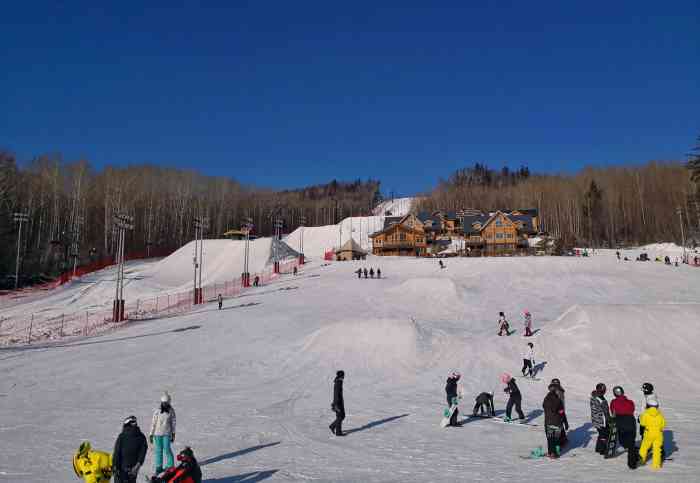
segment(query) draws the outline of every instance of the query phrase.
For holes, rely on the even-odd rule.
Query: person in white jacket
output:
[[[174,459],[171,446],[175,439],[176,425],[176,416],[175,411],[171,404],[171,396],[166,392],[162,395],[160,405],[154,412],[149,437],[150,442],[154,447],[154,464],[155,474],[159,474],[164,470],[163,463],[163,458],[165,457],[167,466],[164,468],[169,468],[174,466]]]
[[[523,355],[523,365],[522,372],[524,376],[534,377],[534,367],[535,363],[534,358],[534,347],[532,343],[527,343],[528,348]]]

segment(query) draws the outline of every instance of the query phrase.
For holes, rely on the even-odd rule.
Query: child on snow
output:
[[[655,392],[654,387],[650,382],[645,382],[642,386],[642,391],[644,395],[645,401],[645,408],[651,407],[650,402],[651,401],[656,403],[656,407],[659,407],[660,405],[657,394]],[[644,435],[644,427],[640,424],[639,429],[640,435],[643,439]],[[662,462],[665,458],[665,450],[662,444],[661,452]],[[641,415],[637,421],[640,421]]]
[[[89,442],[85,441],[80,446],[73,458],[73,466],[75,474],[80,478],[83,478],[86,483],[94,483],[109,482],[112,476],[112,455],[105,452],[92,450]]]
[[[510,395],[506,407],[506,415],[503,421],[510,422],[511,420],[511,414],[514,406],[521,421],[526,420],[521,408],[522,396],[516,383],[514,378],[505,372],[501,377],[501,381],[507,386],[503,391]]]
[[[598,432],[598,437],[596,443],[596,452],[602,455],[606,454],[609,431],[609,424],[610,416],[608,403],[604,396],[606,392],[606,386],[602,383],[598,383],[595,390],[591,394],[590,402],[592,423]]]
[[[568,442],[567,431],[569,430],[569,426],[568,419],[566,414],[565,391],[559,379],[557,378],[553,378],[550,383],[550,385],[554,385],[556,393],[562,403],[562,407],[564,408],[564,413],[562,416],[562,420],[563,426],[559,440],[560,447],[564,447]]]
[[[124,419],[122,430],[115,443],[112,459],[113,473],[115,483],[135,483],[139,472],[144,462],[148,448],[148,444],[146,438],[138,426],[137,418],[132,415]]]
[[[164,468],[163,464],[163,457],[165,456],[167,465],[165,468],[169,468],[174,466],[174,460],[171,445],[175,440],[176,424],[176,415],[174,409],[171,405],[171,396],[166,392],[162,395],[160,406],[154,411],[151,428],[149,435],[150,442],[154,447],[154,461],[155,473],[158,474],[162,472]]]
[[[523,367],[521,371],[523,376],[534,377],[534,367],[535,363],[534,358],[534,347],[532,343],[527,344],[528,347],[525,352],[523,358]]]
[[[628,468],[635,469],[637,465],[637,453],[635,441],[636,433],[636,422],[634,416],[635,407],[634,403],[625,396],[622,386],[615,386],[613,392],[615,398],[610,404],[610,411],[612,416],[615,417],[618,436],[618,439],[622,447],[628,451]]]
[[[545,430],[548,447],[548,456],[551,458],[558,458],[560,455],[560,440],[563,429],[564,408],[563,403],[557,394],[557,385],[551,383],[548,388],[548,393],[543,402],[544,415],[545,419]]]
[[[449,409],[453,404],[456,405],[458,398],[458,382],[461,377],[460,373],[453,372],[447,379],[445,388],[448,407]],[[449,426],[457,426],[457,419],[459,411],[456,407],[450,419]]]
[[[525,332],[524,336],[528,337],[533,335],[532,334],[532,317],[529,311],[526,310],[524,313],[524,326]]]
[[[150,478],[151,483],[201,483],[202,479],[201,470],[191,448],[186,446],[177,456],[177,460],[180,462],[177,467],[170,467],[163,472]]]
[[[509,325],[505,317],[504,312],[499,312],[499,317],[498,321],[499,329],[498,335],[501,336],[503,335],[503,332],[505,332],[505,335],[509,335]]]
[[[495,413],[493,401],[493,392],[481,392],[475,399],[475,404],[472,415],[477,418],[479,412],[481,416],[487,415],[491,417],[495,417]]]
[[[641,446],[639,450],[640,463],[644,464],[647,459],[649,449],[652,449],[652,469],[660,469],[662,460],[662,449],[664,441],[663,431],[665,427],[665,419],[658,407],[658,401],[654,398],[647,401],[648,408],[644,412],[640,418],[640,426],[644,428],[644,434]]]

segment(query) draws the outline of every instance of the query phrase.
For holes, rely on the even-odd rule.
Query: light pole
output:
[[[116,213],[114,216],[114,224],[117,230],[118,236],[116,259],[117,259],[117,268],[116,291],[113,307],[113,322],[119,322],[125,320],[124,311],[123,287],[124,271],[125,234],[126,230],[133,230],[133,226],[134,217],[123,213]]]
[[[253,221],[251,217],[244,217],[244,223],[241,228],[245,234],[244,257],[244,264],[242,276],[242,287],[250,287],[249,259],[249,255],[250,233],[253,227]]]
[[[84,217],[81,215],[77,215],[75,223],[75,228],[72,234],[73,236],[72,251],[71,255],[74,259],[73,274],[73,278],[77,277],[76,276],[77,268],[77,262],[79,255],[79,243],[81,228],[84,223]]]
[[[306,218],[303,214],[300,219],[300,229],[301,227],[300,233],[299,250],[300,254],[299,259],[299,264],[302,265],[305,263],[304,248],[304,229],[306,222]]]
[[[194,304],[199,304],[203,303],[202,280],[203,252],[203,233],[209,226],[207,217],[194,218],[195,235],[194,278]],[[197,252],[198,246],[197,241],[199,235],[199,260],[196,258],[198,257]]]
[[[15,286],[15,290],[18,290],[19,278],[20,254],[21,250],[21,243],[22,223],[28,222],[29,218],[28,214],[17,212],[13,214],[14,221],[19,223],[18,227],[17,250],[16,267]]]
[[[685,241],[683,224],[682,213],[682,208],[679,206],[677,209],[677,213],[679,216],[679,220],[681,232],[682,240],[683,253],[682,257],[683,263],[686,263],[686,252]]]
[[[281,239],[281,231],[283,224],[283,220],[278,216],[274,220],[275,233],[273,241],[274,258],[273,259],[273,273],[280,273],[280,267],[278,251],[279,240]]]

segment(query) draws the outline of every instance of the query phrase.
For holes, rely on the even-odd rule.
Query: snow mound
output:
[[[449,278],[429,278],[411,278],[394,287],[387,289],[383,295],[387,296],[401,304],[413,305],[417,301],[423,300],[428,301],[433,308],[438,311],[442,308],[448,309],[450,313],[454,314],[455,309],[463,305],[455,282]]]

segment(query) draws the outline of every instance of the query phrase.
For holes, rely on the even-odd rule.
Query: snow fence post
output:
[[[31,343],[31,335],[33,326],[34,314],[32,314],[31,317],[27,344],[30,345]]]

